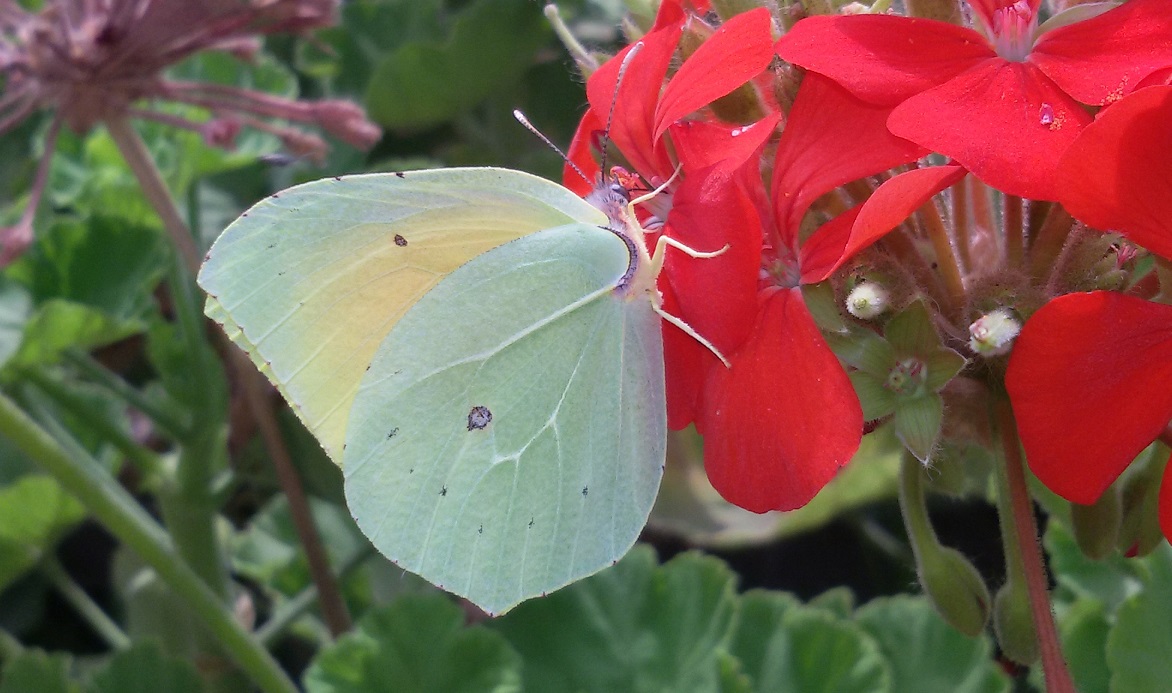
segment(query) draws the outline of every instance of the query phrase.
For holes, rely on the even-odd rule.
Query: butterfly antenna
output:
[[[604,180],[606,179],[609,135],[612,126],[618,98],[620,90],[626,71],[635,55],[642,49],[643,43],[639,41],[632,45],[620,64],[616,78],[616,83],[609,109],[604,131],[600,143],[601,155],[600,170]]]
[[[514,108],[513,115],[516,120],[541,140],[561,157],[565,163],[569,166],[584,180],[591,185],[595,184],[560,148],[534,126],[520,110]]]

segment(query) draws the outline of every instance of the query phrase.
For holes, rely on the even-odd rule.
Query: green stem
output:
[[[190,426],[182,420],[182,416],[169,407],[163,406],[148,397],[83,351],[71,348],[65,352],[65,360],[75,367],[91,380],[122,399],[130,405],[144,414],[167,436],[174,440],[184,438]]]
[[[266,622],[256,630],[256,636],[265,644],[271,647],[284,634],[288,627],[309,610],[318,600],[319,590],[316,584],[311,583],[297,594],[277,607]],[[339,569],[339,580],[343,579],[356,567],[375,554],[374,547],[367,542],[362,549],[354,553]]]
[[[120,650],[129,648],[131,644],[130,638],[72,578],[54,557],[49,556],[40,564],[39,569],[57,591],[107,644],[111,649]]]
[[[1075,693],[1075,688],[1062,653],[1048,594],[1048,584],[1030,495],[1026,484],[1025,467],[1013,413],[1008,401],[1001,397],[997,404],[997,424],[1001,436],[1005,462],[1004,469],[1010,503],[1015,541],[1022,565],[1032,613],[1041,651],[1041,657],[1048,693]]]
[[[0,393],[0,432],[27,455],[42,465],[112,533],[155,569],[164,582],[190,605],[227,652],[264,692],[295,693],[296,687],[268,652],[241,626],[232,613],[178,555],[168,535],[115,480],[90,458],[71,456],[6,396]]]
[[[162,461],[158,455],[136,442],[123,430],[107,417],[94,410],[90,403],[81,399],[56,377],[38,368],[30,368],[21,373],[41,391],[50,397],[64,409],[91,428],[116,448],[150,480],[154,481],[161,478]]]

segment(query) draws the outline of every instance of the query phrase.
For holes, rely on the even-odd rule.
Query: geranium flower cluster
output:
[[[1172,16],[1165,0],[1042,8],[1040,0],[968,0],[969,26],[865,10],[834,16],[778,17],[764,7],[720,15],[726,3],[663,0],[653,25],[638,38],[639,52],[627,59],[628,47],[588,76],[589,103],[570,156],[584,170],[600,172],[591,148],[606,125],[629,178],[645,188],[667,187],[640,209],[646,227],[698,249],[729,248],[708,260],[669,250],[660,284],[665,310],[683,319],[727,358],[728,364],[674,325],[664,323],[669,421],[674,429],[694,424],[704,438],[705,467],[712,484],[730,502],[753,511],[798,508],[812,499],[854,455],[866,430],[889,423],[912,454],[931,465],[953,441],[996,447],[986,412],[1008,397],[1030,468],[1053,491],[1076,504],[1094,503],[1147,445],[1167,435],[1172,409],[1172,254]],[[1160,513],[1164,534],[1172,537],[1172,481],[1164,480]],[[578,174],[567,171],[566,185],[585,187]]]

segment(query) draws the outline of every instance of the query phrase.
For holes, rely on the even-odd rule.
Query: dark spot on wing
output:
[[[448,491],[446,485],[444,485],[438,495],[442,496],[446,497]]]
[[[478,534],[483,534],[483,525],[481,524],[478,529]]]
[[[399,429],[400,428],[396,427],[390,431],[387,435],[388,440],[392,438],[398,433]]]
[[[535,522],[536,521],[532,518],[531,518],[528,523],[528,527],[531,528],[534,526]]]
[[[397,177],[402,179],[406,177],[405,173],[401,172],[394,172]]]
[[[271,195],[271,199],[279,199],[279,195],[278,193],[274,193]]]
[[[581,492],[581,493],[585,498],[588,494],[588,486],[584,486]]]
[[[477,405],[473,407],[468,414],[467,429],[469,431],[484,429],[492,420],[492,412],[486,407]]]
[[[277,242],[274,241],[266,246],[266,249],[272,249],[277,246]]]
[[[342,181],[342,177],[340,176],[334,176],[333,179],[338,182]]]
[[[409,468],[409,474],[413,474],[414,472],[414,468]]]
[[[277,273],[277,276],[283,276],[286,274],[286,270],[282,270]]]
[[[398,247],[404,247],[408,245],[407,240],[403,236],[399,234],[395,234],[394,238],[394,242]]]

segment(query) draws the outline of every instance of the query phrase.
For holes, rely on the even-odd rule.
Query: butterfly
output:
[[[521,172],[497,168],[453,168],[329,178],[289,188],[256,204],[227,228],[209,251],[197,281],[207,293],[206,311],[274,384],[343,473],[347,504],[360,529],[389,560],[495,614],[610,566],[632,546],[650,514],[664,468],[667,431],[661,317],[655,284],[666,237],[650,255],[623,185],[607,181],[585,200],[558,184]]]

